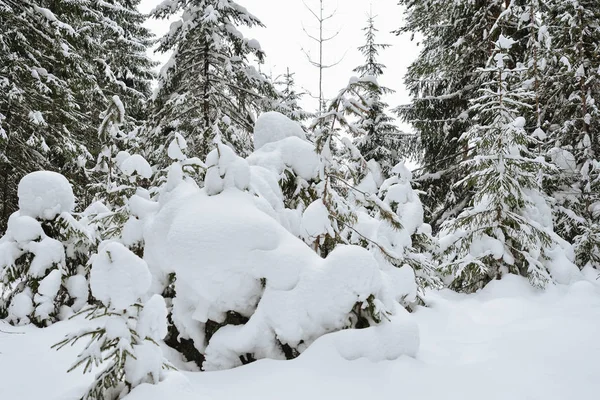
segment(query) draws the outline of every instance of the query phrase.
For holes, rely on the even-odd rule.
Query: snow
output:
[[[158,383],[162,374],[163,355],[159,346],[147,341],[144,341],[140,344],[132,346],[134,347],[135,360],[132,356],[127,358],[125,364],[125,374],[127,381],[134,386],[138,385],[142,382],[145,382],[148,376],[152,378],[149,380],[153,383]]]
[[[250,182],[250,169],[247,161],[237,156],[231,148],[218,142],[217,147],[208,154],[206,161],[207,170],[205,178],[205,186],[207,193],[212,195],[217,194],[227,188],[236,188],[243,190],[249,186]]]
[[[38,293],[43,296],[53,299],[57,294],[61,285],[62,281],[62,274],[60,270],[55,269],[48,274],[45,278],[41,280],[38,290]]]
[[[309,357],[313,354],[321,357],[334,350],[333,357],[340,356],[344,359],[350,361],[365,358],[372,362],[379,362],[385,360],[395,360],[403,356],[416,357],[419,349],[419,332],[417,324],[409,318],[406,311],[397,311],[401,316],[393,317],[389,323],[358,330],[345,330],[326,335],[317,340],[304,354]]]
[[[28,243],[24,248],[34,254],[34,258],[29,267],[29,274],[34,277],[38,278],[44,276],[47,270],[56,265],[64,265],[65,261],[65,252],[62,243],[54,239],[45,236],[41,241]]]
[[[447,290],[428,292],[425,297],[428,307],[417,307],[414,313],[398,315],[397,326],[378,329],[339,332],[322,337],[298,358],[292,361],[262,360],[230,371],[208,372],[171,371],[158,385],[141,384],[127,396],[125,400],[196,399],[226,400],[240,398],[255,400],[300,400],[326,398],[356,400],[372,397],[383,400],[402,397],[426,400],[446,399],[480,400],[483,393],[487,399],[563,400],[569,398],[596,400],[600,387],[596,372],[600,349],[600,288],[596,281],[581,281],[568,285],[551,286],[544,291],[532,288],[525,278],[507,276],[473,295],[456,294]],[[8,399],[48,399],[75,400],[81,397],[93,376],[66,372],[81,345],[58,351],[49,348],[67,333],[79,330],[86,322],[78,318],[41,329],[30,326],[16,327],[0,322],[0,376],[7,377],[0,388],[0,397]],[[392,360],[378,357],[372,339],[376,337],[391,340],[380,344],[390,349],[410,349],[408,337],[416,326],[420,332],[417,355],[406,353]],[[407,343],[396,342],[395,330]]]
[[[63,176],[57,173],[49,171],[37,171],[29,174],[22,178],[18,186],[19,208],[22,215],[29,216],[38,219],[53,220],[59,213],[72,211],[74,207],[74,197],[72,188],[67,179]]]
[[[21,216],[19,212],[14,212],[9,218],[7,231],[16,242],[20,244],[24,244],[45,236],[40,223],[34,218],[27,216]]]
[[[168,157],[173,160],[184,161],[186,157],[182,150],[187,149],[187,143],[181,134],[176,132],[175,137],[171,142],[168,147]]]
[[[150,179],[153,173],[150,165],[145,159],[145,158],[138,154],[135,154],[128,157],[119,164],[120,168],[127,176],[131,176],[135,173],[146,179]]]
[[[28,317],[34,310],[34,305],[32,299],[32,294],[29,288],[20,293],[14,296],[9,307],[8,312],[9,313],[8,320],[10,321],[19,322],[24,324],[29,322]]]
[[[302,226],[309,238],[314,239],[325,234],[334,235],[334,231],[329,218],[329,213],[325,205],[321,199],[317,199],[308,206],[304,212],[302,218]]]
[[[100,246],[97,254],[93,257],[90,278],[91,293],[106,306],[116,310],[124,310],[139,300],[150,288],[151,276],[145,261],[141,259],[121,244],[116,242],[103,242]]]
[[[83,275],[76,275],[69,277],[66,281],[65,286],[70,296],[75,299],[75,301],[72,307],[75,312],[79,311],[87,303],[89,292],[88,283],[86,279]]]
[[[269,143],[277,142],[283,139],[291,137],[297,137],[304,140],[305,138],[305,134],[300,125],[282,114],[277,112],[272,111],[261,114],[256,121],[254,129],[254,147],[256,151]]]
[[[292,136],[279,140],[280,141],[265,144],[248,157],[247,160],[250,165],[257,165],[268,169],[279,176],[287,169],[291,169],[294,173],[305,180],[309,180],[317,177],[319,169],[320,161],[313,144],[300,138]]]
[[[143,241],[143,222],[139,219],[132,216],[127,221],[124,225],[122,231],[121,235],[121,239],[122,243],[129,247],[137,245]]]
[[[136,328],[138,335],[142,338],[149,338],[157,342],[165,338],[167,334],[167,317],[168,311],[163,297],[155,294],[146,302],[138,318],[138,322]]]

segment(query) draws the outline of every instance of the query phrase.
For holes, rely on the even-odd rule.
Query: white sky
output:
[[[334,96],[340,88],[344,87],[353,75],[352,69],[364,62],[357,48],[365,42],[361,28],[365,26],[370,7],[376,18],[376,27],[380,30],[376,41],[393,45],[381,53],[380,61],[387,65],[385,73],[380,80],[382,84],[397,91],[386,100],[393,106],[408,103],[409,99],[403,83],[403,77],[408,66],[416,56],[418,50],[415,42],[411,42],[408,34],[398,37],[390,33],[402,24],[402,10],[395,0],[325,0],[326,12],[337,9],[336,17],[329,21],[329,34],[340,30],[340,34],[326,45],[324,53],[326,64],[334,62],[343,57],[342,63],[324,72],[324,93],[326,98]],[[295,75],[297,85],[317,94],[318,82],[318,70],[310,65],[302,49],[309,51],[313,57],[318,57],[318,49],[315,42],[308,38],[302,28],[303,24],[310,33],[318,34],[316,22],[304,5],[302,0],[237,0],[239,4],[245,7],[262,21],[266,28],[256,28],[246,32],[248,37],[257,39],[266,53],[266,62],[262,69],[266,73],[276,76],[284,72],[288,66]],[[146,24],[159,37],[169,29],[170,21],[151,20]],[[142,0],[140,7],[142,12],[149,12],[163,0]],[[318,103],[306,96],[304,105],[309,109],[315,109]],[[305,0],[306,4],[317,10],[319,0]],[[161,62],[166,61],[167,55],[153,55]]]

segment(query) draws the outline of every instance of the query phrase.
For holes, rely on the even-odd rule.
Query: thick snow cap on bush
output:
[[[9,216],[7,233],[9,233],[15,241],[22,244],[30,242],[45,236],[42,228],[40,222],[30,216],[20,215],[20,212],[16,212]]]
[[[301,139],[305,139],[305,134],[300,125],[282,114],[277,112],[272,111],[261,114],[256,121],[254,129],[254,146],[255,150],[262,148],[265,144],[279,141],[286,138],[295,136]]]
[[[396,300],[414,291],[414,275],[393,276],[382,270],[370,252],[357,246],[342,246],[323,259],[301,240],[287,231],[280,223],[257,206],[256,197],[233,186],[210,196],[207,189],[174,197],[162,206],[145,231],[146,252],[145,257],[152,271],[164,275],[175,271],[176,277],[172,316],[182,338],[192,338],[197,349],[206,353],[205,369],[231,368],[240,364],[240,356],[251,352],[255,358],[284,358],[280,344],[285,343],[302,350],[321,335],[346,327],[353,307],[373,294],[379,307],[393,312]],[[251,319],[244,325],[227,325],[214,334],[206,348],[205,325],[209,320],[219,323],[224,322],[230,310]],[[398,284],[397,279],[411,279],[410,284]]]
[[[116,310],[123,310],[135,303],[142,296],[148,291],[151,281],[151,276],[145,261],[141,259],[121,244],[116,242],[105,242],[100,245],[98,254],[94,256],[90,276],[90,284],[93,295],[105,305]]]
[[[22,178],[18,186],[19,209],[22,215],[29,216],[35,218],[49,220],[53,219],[59,214],[63,212],[71,212],[74,207],[74,197],[72,188],[68,181],[63,175],[49,171],[37,171],[29,174]]]

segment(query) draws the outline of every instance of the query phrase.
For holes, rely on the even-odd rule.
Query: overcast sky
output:
[[[341,63],[325,72],[324,81],[325,96],[330,97],[347,84],[349,78],[353,76],[352,69],[361,64],[363,59],[356,48],[364,43],[363,29],[370,10],[377,16],[376,26],[379,30],[378,42],[393,45],[382,53],[380,59],[388,67],[380,83],[397,91],[387,99],[391,106],[407,103],[409,99],[403,84],[403,77],[408,66],[417,54],[416,43],[410,41],[409,35],[397,36],[390,33],[402,24],[402,10],[395,0],[325,0],[326,10],[331,11],[337,10],[336,17],[329,21],[328,29],[329,33],[341,32],[335,39],[327,43],[324,53],[326,63],[332,63],[342,59]],[[315,42],[308,38],[303,30],[303,25],[311,33],[318,34],[316,21],[304,5],[302,0],[239,0],[238,2],[261,20],[266,27],[246,30],[247,36],[258,40],[267,56],[265,65],[262,70],[275,76],[285,72],[287,66],[294,73],[298,85],[317,94],[318,80],[318,70],[310,65],[302,49],[310,52],[314,57],[318,57],[318,48]],[[169,29],[170,21],[150,20],[147,24],[159,37]],[[149,12],[163,0],[143,0],[140,6],[141,12]],[[305,0],[307,5],[318,11],[318,0]],[[315,108],[318,103],[307,98],[305,106],[309,108]],[[166,56],[154,55],[161,62],[166,61]]]

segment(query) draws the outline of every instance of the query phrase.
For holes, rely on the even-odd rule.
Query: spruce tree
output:
[[[85,85],[89,84],[87,69],[70,40],[78,31],[47,8],[42,6],[49,2],[27,2],[11,0],[1,0],[0,5],[0,19],[2,23],[0,29],[0,171],[2,192],[0,196],[0,230],[4,230],[9,215],[17,209],[17,185],[21,177],[32,171],[44,169],[49,170],[73,171],[77,169],[77,156],[87,158],[88,152],[78,135],[90,127],[88,117],[78,99],[73,80],[80,80]]]
[[[212,147],[212,141],[214,137],[213,126],[219,123],[223,141],[241,155],[247,155],[251,149],[251,133],[256,112],[269,107],[270,101],[276,100],[271,82],[257,70],[253,62],[263,62],[264,54],[256,40],[248,40],[237,28],[262,26],[262,22],[233,0],[170,0],[163,3],[151,13],[156,18],[167,18],[182,13],[181,19],[173,24],[171,31],[161,39],[158,50],[162,52],[173,51],[173,55],[161,73],[158,93],[153,105],[153,116],[149,135],[152,148],[161,147],[175,131],[180,133],[186,140],[190,148],[190,153],[203,159]]]
[[[76,183],[75,190],[85,205],[92,197],[82,190],[88,182],[82,167],[99,152],[101,146],[93,128],[99,121],[101,112],[108,106],[113,95],[118,95],[131,109],[128,126],[136,125],[145,118],[145,102],[150,93],[153,63],[145,54],[151,38],[149,31],[142,26],[145,17],[136,10],[138,1],[107,0],[102,2],[42,0],[28,1],[1,0],[0,7],[2,18],[0,83],[0,125],[3,159],[0,167],[3,171],[2,216],[0,220],[0,228],[4,225],[9,214],[16,209],[15,187],[20,177],[29,172],[41,169],[58,170]]]
[[[475,149],[475,155],[461,164],[469,172],[459,184],[473,188],[474,194],[467,207],[454,219],[444,224],[445,242],[451,242],[444,251],[447,256],[442,268],[453,276],[452,288],[464,291],[473,291],[507,273],[512,273],[527,276],[534,286],[543,286],[552,279],[543,261],[554,245],[552,226],[545,226],[544,221],[533,217],[531,210],[541,210],[547,208],[546,199],[541,187],[540,176],[551,167],[531,149],[537,149],[537,143],[525,130],[527,120],[519,115],[521,109],[530,107],[534,94],[522,80],[524,68],[510,51],[516,41],[503,34],[511,29],[514,15],[509,7],[501,15],[495,25],[500,32],[498,39],[493,41],[494,51],[488,67],[479,70],[483,83],[479,90],[480,96],[472,102],[470,110],[475,116],[475,125],[465,133],[465,138]]]
[[[552,42],[548,66],[547,78],[543,83],[549,141],[548,146],[549,155],[561,168],[560,174],[556,177],[553,194],[556,199],[557,229],[563,238],[575,244],[577,261],[580,267],[590,265],[599,268],[598,258],[594,250],[600,247],[598,240],[600,236],[600,139],[598,133],[600,126],[600,111],[597,104],[600,99],[600,57],[597,46],[600,40],[600,4],[595,1],[553,1],[546,2],[544,12]]]
[[[378,61],[379,52],[389,47],[390,45],[377,43],[376,38],[375,17],[370,15],[364,30],[366,43],[358,48],[365,59],[365,63],[353,69],[362,78],[372,79],[372,85],[367,86],[367,110],[357,123],[366,134],[355,138],[355,143],[363,156],[367,160],[373,159],[379,163],[385,174],[389,173],[392,167],[396,165],[400,157],[406,153],[402,147],[407,143],[402,134],[394,123],[394,119],[387,113],[388,105],[383,101],[382,96],[393,93],[394,91],[379,84],[377,80],[382,76],[385,66]]]
[[[405,7],[405,24],[396,33],[408,33],[424,37],[419,43],[421,50],[418,57],[410,66],[405,76],[405,83],[412,97],[411,105],[398,107],[396,111],[402,120],[413,125],[419,141],[418,161],[422,166],[416,179],[427,194],[424,198],[428,219],[436,232],[442,222],[459,213],[469,201],[470,193],[465,187],[453,185],[466,173],[461,168],[461,161],[466,159],[471,149],[466,141],[461,139],[462,134],[472,126],[472,112],[469,102],[478,97],[481,75],[475,72],[479,68],[485,67],[493,49],[488,39],[494,23],[505,5],[505,0],[401,0],[399,4]]]
[[[289,66],[285,73],[274,80],[274,85],[279,91],[281,98],[282,109],[277,110],[291,119],[300,122],[305,121],[311,117],[311,114],[303,109],[299,103],[305,93],[298,92],[296,87],[295,76],[296,74],[290,71]]]

